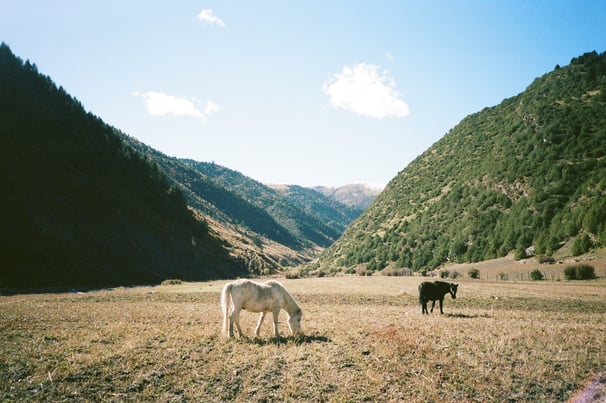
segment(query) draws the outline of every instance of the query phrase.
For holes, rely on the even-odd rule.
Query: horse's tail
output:
[[[424,296],[423,288],[423,284],[421,284],[418,286],[419,294],[418,303],[421,305],[425,304],[424,303],[424,299],[423,294]]]
[[[229,331],[228,326],[229,328],[229,311],[232,304],[231,292],[232,284],[230,283],[225,285],[222,291],[221,296],[221,307],[223,315],[223,321],[222,332],[227,335]]]

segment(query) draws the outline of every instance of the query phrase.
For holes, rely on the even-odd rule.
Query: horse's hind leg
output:
[[[234,310],[229,316],[230,321],[229,326],[229,337],[234,337],[234,330],[233,328],[235,323],[238,332],[240,337],[244,335],[243,334],[240,326],[239,319],[240,309],[234,309]]]
[[[437,301],[433,300],[432,301],[431,313],[433,313],[434,308],[435,306],[435,302]]]
[[[255,336],[259,336],[260,328],[262,324],[266,314],[266,312],[261,312],[258,322],[257,326],[255,329],[255,333],[254,331]]]

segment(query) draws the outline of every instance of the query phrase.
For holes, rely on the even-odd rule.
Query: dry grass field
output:
[[[226,339],[220,335],[219,294],[224,281],[65,294],[0,296],[0,401],[408,401],[431,402],[454,401],[566,401],[574,397],[592,378],[605,385],[606,358],[606,281],[501,281],[460,279],[458,299],[445,299],[443,316],[435,313],[423,317],[417,301],[420,277],[347,276],[282,280],[304,310],[302,336],[272,339],[270,320],[263,325],[261,338]],[[243,330],[251,335],[258,315],[242,312]],[[280,330],[284,335],[288,329],[282,312]]]

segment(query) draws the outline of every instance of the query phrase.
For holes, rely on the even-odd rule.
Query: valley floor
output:
[[[599,383],[606,366],[606,281],[506,281],[459,279],[458,299],[444,299],[444,314],[421,315],[417,290],[422,277],[346,276],[289,280],[279,279],[293,294],[304,311],[302,336],[272,339],[270,322],[264,325],[261,338],[226,339],[220,335],[221,319],[218,296],[225,281],[98,291],[85,293],[0,296],[0,401],[121,401],[125,400],[182,401],[193,400],[226,401],[564,401],[580,393],[586,383]],[[242,312],[243,331],[251,336],[258,315]],[[281,314],[280,331],[286,333],[285,314]]]

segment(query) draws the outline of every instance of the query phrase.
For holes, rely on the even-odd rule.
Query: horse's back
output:
[[[264,283],[260,283],[246,279],[240,279],[231,283],[232,297],[234,304],[252,312],[273,311],[276,307],[280,307],[283,303],[279,290],[283,288],[281,284],[274,280],[270,280]]]
[[[268,287],[271,288],[283,288],[282,284],[275,280],[269,280],[263,283],[258,282],[248,279],[239,279],[231,282],[232,288],[237,288],[256,289]]]
[[[448,293],[449,284],[441,281],[428,282],[430,281],[424,281],[419,286],[419,294],[420,299],[434,300],[442,297],[446,291]]]
[[[420,292],[427,292],[436,288],[434,282],[424,281],[418,287]]]

